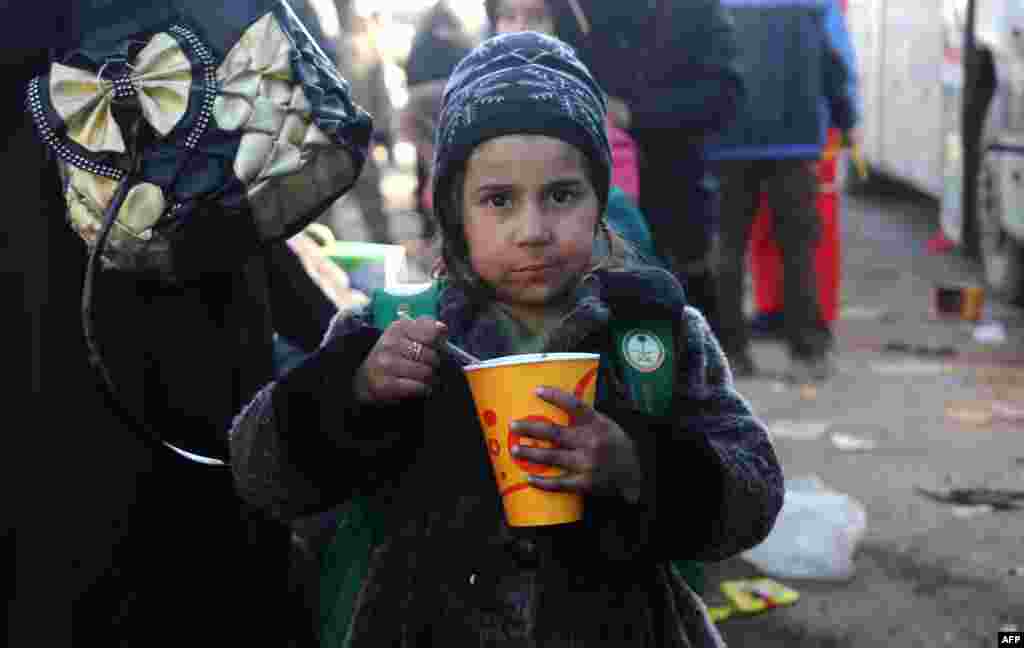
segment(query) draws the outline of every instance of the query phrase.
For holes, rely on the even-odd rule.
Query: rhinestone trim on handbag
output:
[[[111,80],[114,90],[116,100],[124,100],[133,98],[138,93],[129,74],[123,74]]]
[[[26,100],[27,106],[39,134],[44,143],[63,161],[74,166],[94,174],[119,181],[124,177],[125,172],[115,167],[94,161],[77,153],[61,139],[47,121],[41,95],[40,87],[41,79],[37,77],[30,80]]]
[[[184,26],[174,25],[168,31],[183,41],[203,67],[203,96],[199,115],[195,124],[187,136],[185,144],[186,149],[194,149],[207,130],[212,119],[213,109],[216,96],[217,87],[215,61],[211,52],[196,34]]]

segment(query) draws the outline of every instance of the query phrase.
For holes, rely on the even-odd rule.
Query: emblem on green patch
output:
[[[622,353],[628,364],[634,369],[642,373],[649,373],[658,370],[664,362],[666,357],[666,348],[660,338],[649,331],[639,329],[628,332],[623,338],[621,349]]]

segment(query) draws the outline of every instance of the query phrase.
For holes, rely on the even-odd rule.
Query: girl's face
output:
[[[464,232],[473,269],[496,293],[498,299],[525,323],[559,310],[577,281],[590,265],[600,206],[598,197],[587,172],[585,157],[579,150],[562,140],[540,135],[507,135],[488,140],[477,147],[468,160],[462,190]]]
[[[498,34],[523,31],[532,31],[554,36],[554,20],[549,10],[545,0],[500,0],[497,7],[495,29]]]

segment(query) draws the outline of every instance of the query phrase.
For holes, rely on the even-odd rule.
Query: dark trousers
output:
[[[719,337],[725,352],[734,353],[745,351],[749,344],[749,331],[743,308],[743,292],[749,239],[762,191],[766,192],[773,211],[774,234],[782,252],[783,274],[783,318],[784,334],[793,355],[804,357],[821,355],[831,343],[831,333],[820,317],[813,254],[820,235],[820,224],[815,202],[818,186],[814,161],[804,159],[720,161],[718,169],[721,191],[721,212],[717,274],[719,293]]]
[[[703,313],[715,335],[719,332],[716,283],[709,259],[715,224],[719,217],[719,201],[715,179],[707,172],[696,178],[683,174],[677,180],[651,174],[653,169],[647,168],[648,175],[641,175],[641,207],[649,227],[656,252],[684,287],[688,303]]]

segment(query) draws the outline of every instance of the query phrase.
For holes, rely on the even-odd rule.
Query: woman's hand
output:
[[[415,320],[396,320],[387,328],[357,372],[355,379],[355,396],[360,403],[389,403],[412,397],[428,395],[436,381],[440,358],[434,347],[442,341],[447,332],[447,327],[435,319],[427,317],[421,317]]]
[[[512,449],[513,457],[531,462],[565,469],[567,473],[558,477],[529,476],[530,485],[546,490],[575,492],[585,494],[620,494],[633,504],[639,499],[643,478],[633,443],[618,424],[571,394],[555,388],[543,387],[536,392],[540,398],[560,408],[570,415],[570,424],[566,426],[534,421],[520,420],[513,423],[512,430],[520,435],[552,442],[556,448],[542,448],[520,445]]]

